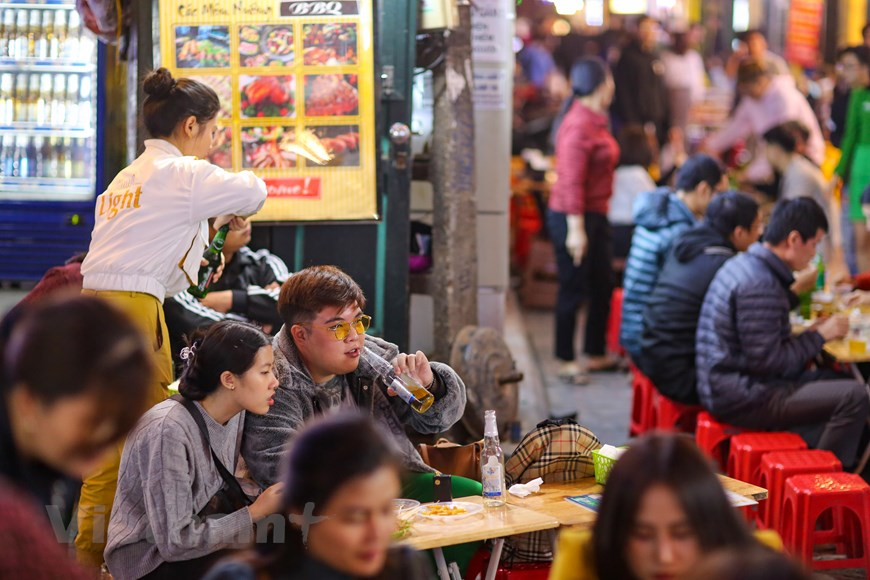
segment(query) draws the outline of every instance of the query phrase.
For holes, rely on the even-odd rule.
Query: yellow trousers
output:
[[[124,444],[122,440],[116,448],[111,450],[101,466],[93,473],[84,479],[77,513],[78,533],[75,542],[78,561],[87,566],[98,567],[103,563],[103,553],[106,544],[108,523],[117,486],[119,466]],[[152,388],[151,404],[157,404],[168,396],[168,386],[173,380],[173,369],[169,337],[162,306],[157,298],[148,294],[135,292],[83,290],[83,294],[101,297],[127,314],[146,337],[154,350],[155,372]]]

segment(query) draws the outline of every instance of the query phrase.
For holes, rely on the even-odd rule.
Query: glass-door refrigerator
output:
[[[93,212],[101,157],[98,145],[98,95],[102,102],[102,75],[98,66],[98,47],[94,36],[83,27],[74,0],[50,0],[41,2],[9,1],[0,3],[0,281],[37,280],[50,267],[61,264],[74,254],[87,249],[93,224]]]

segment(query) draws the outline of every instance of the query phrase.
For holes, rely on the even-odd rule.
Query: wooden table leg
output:
[[[497,572],[504,543],[504,538],[500,538],[495,540],[493,548],[486,573],[485,580],[495,580]]]
[[[450,576],[447,564],[441,547],[433,549],[433,553],[436,564],[437,569],[440,580],[450,580]]]

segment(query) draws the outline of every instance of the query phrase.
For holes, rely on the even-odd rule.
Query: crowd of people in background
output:
[[[319,264],[291,274],[279,257],[251,249],[251,217],[265,204],[266,184],[249,170],[231,174],[204,160],[215,138],[220,99],[208,85],[158,69],[145,78],[144,123],[151,136],[142,154],[113,180],[102,201],[138,188],[143,202],[110,215],[99,210],[89,252],[56,269],[0,323],[0,539],[0,576],[93,578],[102,564],[117,580],[207,577],[211,580],[339,578],[423,579],[433,570],[422,554],[393,544],[396,497],[433,501],[438,472],[424,461],[408,434],[442,434],[461,419],[467,404],[466,386],[451,367],[366,334],[371,322],[360,285],[337,267]],[[761,30],[745,31],[727,55],[702,57],[700,27],[667,31],[668,49],[658,21],[641,15],[625,38],[611,30],[597,38],[569,37],[554,51],[540,29],[531,29],[518,58],[516,148],[532,146],[555,153],[554,174],[545,219],[558,271],[555,354],[564,383],[587,384],[592,373],[619,369],[622,363],[605,338],[615,285],[622,286],[620,342],[629,360],[675,402],[702,407],[724,422],[749,429],[794,431],[814,447],[832,451],[847,469],[854,466],[870,412],[865,386],[837,369],[812,364],[826,341],[845,337],[850,321],[835,313],[794,334],[788,313],[820,282],[818,262],[827,262],[827,284],[847,283],[859,290],[843,298],[851,307],[870,303],[870,211],[870,48],[849,46],[838,54],[837,81],[810,101],[788,63],[770,49]],[[560,547],[588,560],[598,578],[734,578],[743,572],[803,580],[805,572],[750,531],[730,504],[707,460],[684,436],[654,435],[637,440],[612,469],[592,532],[563,532]],[[202,251],[221,226],[229,227],[221,276],[204,299],[184,292],[199,273]],[[694,135],[690,113],[712,86],[734,93],[729,117],[710,135]],[[396,375],[410,375],[433,396],[428,413],[417,413],[388,385],[370,357],[386,360]],[[465,569],[480,543],[445,548],[445,558]],[[481,482],[453,475],[453,496],[482,495]],[[57,537],[60,529],[75,530],[75,564]],[[581,358],[575,340],[578,311],[588,308]],[[842,150],[838,164],[830,162],[826,140]],[[6,546],[26,545],[39,550],[38,557]],[[167,391],[178,374],[178,395]]]

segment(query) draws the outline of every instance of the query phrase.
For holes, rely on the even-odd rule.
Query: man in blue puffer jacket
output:
[[[703,218],[706,209],[714,194],[725,189],[727,185],[721,165],[710,156],[699,154],[688,159],[677,173],[676,193],[665,187],[640,195],[633,208],[635,228],[624,275],[622,317],[620,332],[620,343],[635,360],[639,357],[643,322],[643,310],[655,286],[672,242],[677,235],[695,225]]]
[[[701,404],[719,420],[741,427],[763,430],[793,430],[803,435],[811,446],[832,451],[846,468],[854,465],[861,432],[870,412],[870,401],[862,384],[827,370],[806,370],[808,362],[820,353],[826,341],[844,337],[848,331],[848,319],[842,315],[835,315],[818,322],[801,334],[793,336],[788,311],[797,305],[797,298],[789,289],[794,280],[792,273],[807,267],[828,227],[823,209],[811,197],[782,201],[776,206],[764,234],[764,242],[755,244],[745,253],[731,259],[718,271],[705,296],[697,331],[696,359],[698,374],[697,388]]]

